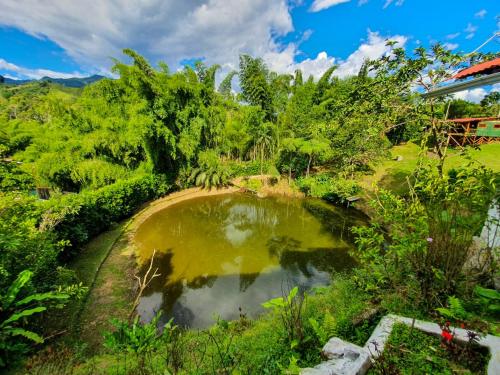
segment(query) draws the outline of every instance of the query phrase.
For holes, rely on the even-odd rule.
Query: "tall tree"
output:
[[[254,58],[248,55],[240,55],[239,76],[243,99],[253,106],[258,106],[264,110],[266,118],[266,120],[273,120],[275,116],[273,108],[271,88],[269,82],[269,71],[261,58]]]

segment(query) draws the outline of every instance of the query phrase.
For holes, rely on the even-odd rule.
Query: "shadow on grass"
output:
[[[383,176],[378,183],[378,186],[383,189],[388,190],[398,195],[406,195],[409,191],[409,186],[408,182],[413,183],[412,171],[408,170],[387,170],[388,173]]]

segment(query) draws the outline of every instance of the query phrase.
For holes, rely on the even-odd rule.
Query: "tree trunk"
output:
[[[261,157],[260,174],[263,175],[263,157],[264,159],[263,154],[264,154],[263,152],[263,148],[261,145]]]
[[[312,162],[312,156],[313,158],[312,153],[309,157],[308,163],[307,167],[306,176],[309,177],[311,162]]]

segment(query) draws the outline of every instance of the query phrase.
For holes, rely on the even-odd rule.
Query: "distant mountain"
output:
[[[77,78],[79,77],[63,78],[58,78],[44,77],[39,80],[18,80],[4,77],[0,75],[0,84],[4,83],[10,85],[20,85],[31,82],[38,82],[42,81],[51,82],[59,84],[63,86],[77,88],[83,87],[89,84],[100,80],[107,77],[99,75],[94,75],[87,77]]]

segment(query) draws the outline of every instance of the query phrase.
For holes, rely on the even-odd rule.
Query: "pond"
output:
[[[350,229],[353,225],[363,225],[367,218],[358,211],[332,206],[320,200],[292,198],[261,198],[248,194],[234,193],[195,198],[177,203],[150,216],[137,230],[135,238],[139,261],[144,270],[148,265],[155,248],[156,252],[154,263],[161,275],[153,280],[141,298],[137,311],[143,321],[149,321],[157,311],[163,311],[163,321],[173,317],[176,324],[187,327],[202,328],[211,325],[217,317],[229,320],[238,318],[241,312],[252,318],[262,311],[261,303],[278,296],[297,284],[303,290],[329,283],[332,271],[344,271],[353,267],[355,261],[347,254],[353,245]]]

